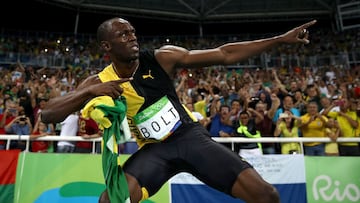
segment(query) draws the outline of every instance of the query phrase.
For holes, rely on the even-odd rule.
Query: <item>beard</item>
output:
[[[128,55],[130,56],[126,58],[125,60],[128,64],[129,63],[133,62],[139,59],[139,53],[135,53],[130,55]]]

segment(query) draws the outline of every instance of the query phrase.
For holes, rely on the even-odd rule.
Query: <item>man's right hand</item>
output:
[[[133,80],[130,78],[123,78],[123,79],[112,81],[101,83],[95,84],[87,87],[89,90],[90,94],[96,97],[97,96],[109,96],[113,98],[118,98],[122,94],[124,90],[120,86],[120,84]]]

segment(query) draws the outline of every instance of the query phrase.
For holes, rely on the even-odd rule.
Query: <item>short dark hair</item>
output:
[[[229,112],[231,109],[231,107],[230,106],[226,104],[222,104],[220,107],[220,109],[224,108],[228,108]]]

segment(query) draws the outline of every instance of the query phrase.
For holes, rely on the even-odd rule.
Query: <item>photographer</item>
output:
[[[32,131],[32,126],[31,122],[29,118],[25,116],[23,107],[19,107],[19,115],[15,117],[12,121],[5,126],[5,130],[6,134],[14,134],[19,135],[19,139],[21,135],[30,135],[30,134]],[[26,146],[26,142],[24,141],[16,140],[18,141],[11,141],[10,148],[13,149],[18,149],[25,150]]]
[[[4,110],[2,114],[0,114],[0,134],[6,134],[5,127],[8,124],[18,116],[18,104],[10,99],[11,98],[6,98],[8,99],[4,99]],[[7,141],[1,140],[0,141],[0,150],[2,150],[6,149],[6,147]]]

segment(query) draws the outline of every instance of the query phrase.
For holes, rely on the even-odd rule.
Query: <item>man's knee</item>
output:
[[[232,188],[232,194],[233,196],[244,200],[250,203],[279,203],[280,199],[279,194],[277,190],[274,186],[263,180],[261,176],[253,169],[249,168],[241,172],[238,177]]]
[[[280,203],[280,197],[278,192],[275,187],[274,187],[270,185],[268,186],[266,186],[262,191],[259,187],[259,193],[250,197],[247,201],[247,202],[256,203]]]
[[[280,201],[280,196],[277,190],[274,186],[270,186],[270,187],[265,193],[265,200],[262,202],[266,203],[264,202],[271,203],[279,203]]]

